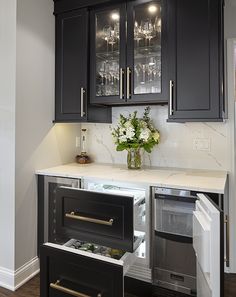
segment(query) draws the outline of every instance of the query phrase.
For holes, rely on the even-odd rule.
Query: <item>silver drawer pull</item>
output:
[[[120,70],[120,99],[124,99],[124,90],[123,89],[124,85],[123,81],[124,71],[121,67]]]
[[[72,290],[60,285],[60,281],[58,280],[57,279],[56,283],[50,283],[50,288],[57,290],[64,293],[68,294],[72,296],[79,297],[90,297],[92,296],[88,295]],[[103,296],[99,293],[98,295],[97,293],[97,297],[101,297]]]
[[[131,71],[130,67],[127,67],[127,99],[131,99]]]
[[[114,221],[115,220],[111,219],[108,221],[96,219],[88,217],[80,216],[74,214],[76,213],[72,212],[71,213],[67,213],[66,212],[65,217],[72,219],[88,222],[102,225],[111,226],[112,226]]]
[[[169,108],[169,112],[170,116],[172,116],[174,111],[173,108],[173,95],[174,81],[170,80],[170,86],[169,84],[170,91],[170,95]]]
[[[84,108],[84,98],[85,90],[82,86],[81,91],[81,117],[82,119],[85,115]]]

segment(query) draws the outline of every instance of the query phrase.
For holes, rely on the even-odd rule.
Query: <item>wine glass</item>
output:
[[[161,18],[157,16],[155,19],[154,26],[155,30],[157,33],[161,33],[161,29],[162,25]]]
[[[104,39],[107,43],[107,51],[108,53],[109,45],[109,41],[111,34],[112,29],[110,25],[106,25],[105,27],[104,25],[103,32],[103,37]]]
[[[138,41],[137,42],[137,47],[139,47],[139,41],[142,40],[143,36],[141,28],[138,24],[137,20],[134,25],[134,40]]]

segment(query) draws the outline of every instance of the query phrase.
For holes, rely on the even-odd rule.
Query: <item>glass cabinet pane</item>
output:
[[[161,6],[159,1],[154,1],[138,5],[134,7],[134,94],[146,94],[161,93],[162,86],[161,83],[162,70],[161,59],[161,35],[162,29]]]
[[[96,87],[96,97],[113,96],[119,96],[120,64],[120,9],[115,9],[113,10],[103,11],[96,13],[95,19],[96,21]]]

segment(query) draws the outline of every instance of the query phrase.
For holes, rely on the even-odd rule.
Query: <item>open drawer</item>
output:
[[[76,244],[76,240],[71,240],[62,246],[51,243],[44,244],[41,248],[40,267],[41,267],[40,276],[40,296],[45,297],[67,297],[71,296],[84,297],[120,297],[124,296],[124,276],[127,272],[129,268],[135,261],[135,254],[129,253],[128,252],[120,255],[121,259],[116,259],[101,255],[95,254],[91,252],[84,251],[71,247]]]
[[[134,209],[135,201],[134,196],[116,193],[108,193],[86,190],[63,187],[59,187],[56,192],[56,232],[59,238],[63,238],[64,242],[68,241],[69,239],[74,238],[84,241],[106,246],[131,252],[135,251],[137,247],[134,234]]]

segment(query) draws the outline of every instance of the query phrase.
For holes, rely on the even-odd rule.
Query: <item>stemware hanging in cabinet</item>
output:
[[[165,20],[163,20],[163,12],[165,8],[162,1],[149,1],[137,0],[124,4],[120,4],[107,8],[93,10],[91,14],[91,54],[90,58],[91,64],[91,71],[90,102],[97,104],[102,104],[111,105],[140,103],[140,104],[164,102],[168,100],[166,61],[166,42],[163,42],[163,25],[165,33]]]

